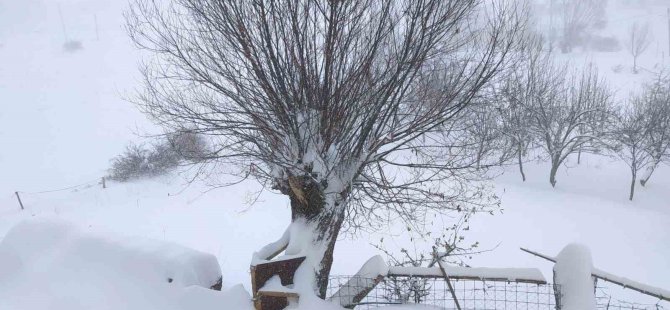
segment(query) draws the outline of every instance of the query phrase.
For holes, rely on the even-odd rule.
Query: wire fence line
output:
[[[459,303],[462,310],[552,310],[557,309],[556,299],[560,294],[560,286],[553,284],[541,284],[495,281],[461,280],[452,280],[455,296]],[[445,280],[440,278],[407,277],[389,276],[380,281],[363,299],[349,306],[355,309],[374,309],[388,305],[413,304],[420,304],[441,309],[457,309],[454,299]],[[607,287],[598,287],[596,291],[597,310],[668,310],[659,303],[655,304],[644,304],[617,299],[609,295]],[[329,284],[329,297],[346,285],[354,289],[348,290],[353,293],[368,287],[374,279],[356,276],[331,276]]]
[[[69,191],[74,192],[90,188],[97,186],[101,186],[103,189],[106,188],[106,177],[100,177],[76,184],[64,187],[57,188],[47,189],[36,191],[20,191],[18,190],[12,193],[5,199],[10,200],[15,200],[21,210],[24,210],[26,206],[26,202],[21,198],[32,197],[38,197],[42,195],[47,194]]]
[[[92,180],[86,181],[82,183],[61,188],[49,189],[38,191],[26,192],[28,191],[17,191],[18,193],[23,194],[35,195],[42,194],[57,192],[71,190],[73,190],[81,188],[88,188],[97,185],[101,184],[102,180],[102,178],[97,178]]]
[[[669,310],[667,303],[664,303],[666,307],[665,308],[661,300],[654,304],[646,303],[642,303],[624,300],[616,297],[611,294],[609,288],[601,285],[596,288],[596,301],[598,310]]]
[[[452,280],[452,286],[461,309],[466,310],[510,309],[519,310],[536,310],[555,309],[555,292],[558,288],[550,284],[539,284],[492,281],[460,280]],[[353,305],[357,309],[372,309],[391,304],[421,304],[434,307],[438,309],[457,309],[456,304],[445,280],[439,278],[405,277],[392,276],[384,278],[365,298]],[[370,283],[370,279],[360,277],[340,276],[331,277],[329,288],[332,294],[347,283],[360,283],[362,288],[366,283]]]

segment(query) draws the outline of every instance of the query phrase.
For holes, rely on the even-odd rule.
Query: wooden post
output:
[[[461,307],[458,300],[454,289],[450,281],[450,279],[443,266],[440,258],[439,257],[437,252],[435,250],[434,255],[440,270],[448,286],[450,292],[452,296],[457,309],[457,310],[461,310]]]
[[[106,187],[105,177],[102,177],[101,180],[102,188],[105,189]]]
[[[15,191],[15,195],[16,195],[18,201],[22,211],[23,209],[24,211],[24,207],[20,198],[18,191]]]

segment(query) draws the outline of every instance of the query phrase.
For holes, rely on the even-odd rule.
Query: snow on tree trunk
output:
[[[289,242],[284,254],[292,256],[305,256],[306,258],[294,277],[296,288],[302,295],[315,292],[320,298],[325,298],[331,266],[332,266],[335,243],[344,219],[345,203],[341,197],[345,196],[338,191],[326,193],[321,184],[307,178],[288,177],[290,189],[288,193],[290,199],[292,214],[292,222],[289,228]]]
[[[298,269],[294,277],[295,285],[295,289],[303,295],[314,295],[315,294],[322,299],[326,297],[326,293],[330,271],[333,261],[334,246],[343,220],[343,216],[337,216],[327,220],[331,222],[329,223],[311,220],[304,218],[298,218],[293,221],[290,228],[290,241],[285,253],[290,256],[305,256],[306,258],[302,265]]]
[[[560,294],[557,300],[557,309],[562,310],[592,310],[596,309],[595,291],[595,280],[592,275],[593,267],[590,250],[585,246],[573,243],[568,245],[557,255],[554,267],[554,283],[558,286]]]

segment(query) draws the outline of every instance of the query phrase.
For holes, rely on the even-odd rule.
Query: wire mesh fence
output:
[[[561,293],[559,285],[492,281],[462,280],[451,280],[457,302],[462,310],[556,310],[556,295]],[[453,296],[445,280],[441,278],[433,278],[398,276],[390,276],[381,280],[365,297],[351,305],[358,309],[374,309],[385,306],[400,304],[420,304],[433,307],[437,309],[457,309]],[[623,300],[611,295],[608,287],[599,285],[596,289],[596,301],[598,310],[666,310],[670,309],[659,302],[655,304],[647,304]],[[343,291],[355,294],[368,288],[376,279],[353,276],[332,276],[330,280],[328,296],[331,296],[347,285],[350,289],[340,291],[340,297]],[[348,300],[354,300],[353,296],[343,296]]]
[[[460,280],[452,280],[452,286],[461,309],[485,310],[492,309],[536,310],[555,309],[555,298],[554,291],[559,289],[550,284],[540,284],[490,281]],[[372,309],[391,304],[421,304],[430,306],[440,309],[458,309],[449,287],[444,279],[438,278],[408,277],[391,276],[385,278],[361,300],[354,304],[356,309]],[[360,286],[349,291],[358,291],[370,284],[370,279],[345,276],[332,277],[329,288],[331,295],[338,291],[344,285]]]
[[[595,293],[597,308],[599,310],[664,310],[669,309],[667,302],[659,301],[653,304],[633,301],[623,299],[610,292],[610,287],[599,285],[596,289]]]

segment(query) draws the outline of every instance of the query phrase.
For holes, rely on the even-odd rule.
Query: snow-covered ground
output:
[[[217,256],[221,268],[224,290],[240,283],[249,289],[249,263],[253,252],[279,237],[289,223],[290,215],[287,198],[268,192],[262,193],[254,205],[258,185],[251,182],[214,190],[199,182],[186,187],[184,179],[177,175],[129,183],[110,182],[104,191],[97,182],[108,166],[110,158],[121,152],[128,141],[139,139],[135,134],[157,131],[124,97],[138,85],[136,68],[140,58],[125,34],[122,13],[126,1],[78,0],[0,0],[0,238],[13,226],[25,219],[55,217],[75,222],[81,229],[102,230],[172,242]],[[493,216],[479,215],[472,220],[467,240],[481,242],[481,247],[496,249],[474,257],[469,263],[474,266],[499,267],[539,267],[550,280],[552,264],[519,251],[521,246],[555,256],[568,243],[577,241],[591,247],[595,267],[602,270],[666,289],[670,288],[670,168],[661,166],[645,188],[638,188],[634,202],[627,201],[628,171],[622,162],[596,155],[585,157],[579,166],[574,158],[559,172],[557,189],[551,188],[548,181],[549,167],[543,163],[528,163],[528,182],[521,182],[514,167],[495,181],[496,190],[502,198],[503,212]],[[647,10],[610,1],[621,8],[610,23],[611,31],[623,31],[635,19],[652,21],[656,42],[641,59],[641,67],[651,70],[656,63],[668,62],[664,12],[666,3],[656,2]],[[382,236],[389,246],[407,246],[405,236],[393,237],[402,229],[392,228],[372,234],[362,233],[354,238],[345,237],[337,244],[333,274],[353,274],[369,258],[380,253],[369,243],[376,243]],[[579,56],[574,63],[595,61],[622,98],[639,86],[645,75],[630,73],[631,57],[623,50],[617,53],[574,52]],[[80,40],[84,48],[73,53],[62,50],[65,37],[59,14],[60,7],[68,40]],[[20,191],[26,210],[20,211],[14,191]],[[48,190],[82,185],[58,192],[35,193]],[[619,74],[611,69],[618,65],[625,67]]]

